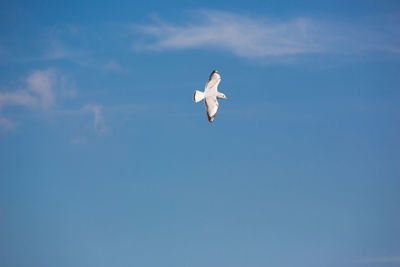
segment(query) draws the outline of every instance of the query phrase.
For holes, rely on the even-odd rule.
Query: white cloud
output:
[[[38,99],[34,96],[33,96],[26,90],[18,90],[20,91],[10,92],[0,92],[0,130],[11,130],[16,127],[15,126],[13,122],[2,115],[2,112],[5,106],[16,106],[27,107],[31,108],[37,106],[38,104]]]
[[[104,70],[107,71],[117,71],[121,70],[121,66],[114,60],[110,60],[104,67]]]
[[[192,24],[176,26],[166,23],[160,23],[155,25],[145,26],[138,26],[139,30],[146,34],[153,36],[155,40],[152,44],[148,44],[146,47],[154,50],[173,49],[182,49],[202,47],[225,49],[236,55],[246,57],[258,57],[288,55],[308,53],[316,52],[322,49],[313,36],[314,26],[310,20],[302,18],[284,22],[274,22],[261,19],[256,19],[231,13],[216,11],[203,11],[201,16],[204,20],[197,24]]]
[[[37,100],[34,96],[30,95],[27,91],[21,90],[20,91],[12,92],[0,92],[0,108],[7,105],[12,105],[21,106],[32,107],[36,105],[38,101]]]
[[[250,58],[290,56],[314,53],[330,53],[334,52],[345,53],[354,53],[367,50],[383,51],[393,53],[399,53],[400,37],[395,37],[396,27],[387,27],[388,32],[381,35],[382,29],[375,29],[376,31],[349,24],[330,22],[308,18],[299,18],[283,20],[274,20],[267,18],[258,18],[220,11],[208,11],[200,11],[197,21],[176,25],[159,21],[151,25],[136,25],[135,28],[144,34],[153,37],[153,40],[147,43],[135,46],[135,48],[143,48],[158,51],[173,49],[186,49],[201,48],[218,49],[230,52],[237,56]]]
[[[1,113],[0,115],[0,130],[4,130],[7,131],[13,129],[15,127],[13,123],[8,119],[1,116]]]
[[[77,96],[77,87],[75,83],[76,82],[74,82],[66,76],[62,75],[61,74],[58,78],[58,93],[60,98],[73,98]]]
[[[73,97],[76,93],[74,84],[69,81],[65,76],[61,75],[52,69],[47,69],[45,70],[36,70],[27,76],[25,80],[26,83],[24,89],[15,90],[15,91],[0,92],[0,127],[4,129],[12,129],[14,124],[11,120],[3,116],[2,111],[4,114],[4,108],[8,106],[15,106],[29,108],[40,108],[48,112],[52,110],[56,104],[56,98],[60,99],[64,97]]]
[[[38,70],[34,71],[31,75],[29,75],[27,79],[28,89],[35,93],[39,96],[40,102],[42,107],[46,109],[51,108],[54,104],[55,99],[54,94],[54,86],[56,79],[54,71],[50,69],[42,71]]]
[[[56,38],[56,36],[52,37],[47,37],[48,39],[43,45],[43,50],[39,58],[34,58],[34,60],[48,61],[59,60],[66,60],[72,62],[81,66],[92,67],[97,67],[90,55],[91,52],[83,50],[80,48],[65,44],[65,42]]]
[[[48,46],[47,46],[45,51],[44,52],[43,59],[50,60],[54,60],[70,58],[74,56],[74,53],[68,48],[60,41],[58,40],[52,39],[48,41]]]
[[[85,139],[81,137],[77,136],[79,137],[72,138],[70,141],[71,144],[76,145],[80,144],[85,143]]]
[[[93,124],[96,134],[100,135],[106,131],[106,128],[104,118],[102,112],[102,106],[100,105],[89,104],[85,106],[84,106],[83,110],[89,111],[93,113],[94,117]]]

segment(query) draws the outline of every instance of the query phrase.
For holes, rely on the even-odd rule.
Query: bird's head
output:
[[[217,97],[219,99],[226,99],[227,100],[228,99],[223,93],[219,93]]]

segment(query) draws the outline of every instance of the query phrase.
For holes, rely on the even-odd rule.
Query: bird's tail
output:
[[[196,102],[196,103],[204,99],[204,93],[197,90],[195,90],[193,97],[194,102]]]

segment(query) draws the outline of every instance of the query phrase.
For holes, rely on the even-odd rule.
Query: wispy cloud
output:
[[[85,33],[83,28],[78,26],[68,25],[53,25],[55,26],[44,27],[39,33],[39,40],[38,40],[40,52],[40,60],[57,60],[66,59],[72,61],[79,61],[83,60],[82,57],[85,57],[89,52],[82,50],[82,47],[85,47],[84,40],[86,40],[81,38]],[[76,42],[79,43],[79,47],[71,45]]]
[[[15,126],[13,122],[2,115],[2,109],[6,106],[14,106],[33,107],[37,105],[38,101],[35,97],[31,95],[28,92],[21,90],[14,92],[0,92],[0,130],[10,130],[14,128]]]
[[[68,61],[83,67],[101,70],[108,72],[113,72],[120,71],[123,69],[119,63],[115,59],[105,60],[100,60],[94,55],[95,51],[84,50],[80,47],[78,47],[66,44],[63,40],[55,39],[58,37],[54,37],[53,41],[51,38],[44,46],[43,49],[42,54],[39,58],[40,61],[46,61],[61,60]],[[96,49],[98,47],[92,47],[92,49]],[[80,43],[79,39],[77,42]]]
[[[87,104],[83,109],[83,110],[92,112],[94,116],[93,124],[94,128],[95,131],[97,135],[100,135],[106,131],[106,127],[104,119],[102,112],[102,107],[101,105]]]
[[[107,71],[120,71],[122,69],[119,63],[118,64],[115,60],[111,60],[107,62],[104,66],[104,70]]]
[[[395,37],[396,27],[389,27],[389,33],[384,35],[379,34],[380,30],[374,31],[353,25],[324,21],[305,17],[282,20],[275,20],[264,17],[257,18],[228,12],[204,10],[198,13],[198,19],[184,24],[175,25],[175,24],[158,20],[151,25],[137,25],[133,26],[142,34],[153,37],[150,42],[134,45],[135,49],[149,49],[157,51],[200,48],[217,49],[228,51],[237,56],[251,58],[292,56],[315,53],[350,52],[358,52],[364,50],[374,50],[395,53],[399,53],[400,37]]]
[[[19,106],[24,106],[31,107],[36,105],[38,101],[37,100],[37,99],[26,91],[24,90],[18,90],[20,91],[10,92],[0,92],[0,107],[6,106],[10,106],[14,105]]]
[[[70,143],[74,145],[82,144],[85,143],[86,139],[83,138],[79,136],[77,137],[75,137],[70,140]]]
[[[53,40],[49,40],[47,46],[42,57],[42,59],[47,60],[51,60],[75,58],[76,56],[76,52],[74,52],[63,44],[61,41],[54,39]]]
[[[42,107],[46,109],[51,108],[54,104],[55,100],[54,92],[53,90],[56,78],[53,70],[49,69],[44,71],[40,70],[37,70],[30,74],[27,79],[28,89],[38,95],[40,102]]]
[[[47,69],[43,70],[35,70],[28,75],[25,79],[25,84],[22,89],[7,91],[0,91],[0,127],[7,130],[14,128],[14,123],[9,119],[3,116],[2,113],[7,106],[13,106],[29,108],[39,108],[46,111],[51,111],[56,104],[56,98],[71,97],[75,95],[75,88],[71,85],[73,85],[67,78],[53,69]]]
[[[70,141],[70,144],[74,145],[78,145],[86,143],[95,140],[96,137],[101,136],[107,131],[107,130],[103,114],[103,109],[102,105],[98,104],[87,104],[81,109],[72,111],[72,113],[82,114],[83,113],[87,113],[89,112],[93,114],[93,118],[91,130],[88,132],[83,132],[81,135],[73,137]],[[71,114],[71,111],[67,112]],[[94,134],[93,136],[93,132],[94,130]],[[87,127],[82,127],[85,128]]]
[[[14,128],[15,127],[14,123],[10,120],[4,117],[0,114],[0,129],[1,131],[5,130],[3,131],[8,131]]]
[[[82,67],[95,69],[108,72],[113,71],[119,71],[123,70],[121,66],[111,55],[109,59],[105,59],[103,55],[113,52],[109,49],[111,45],[107,46],[107,49],[103,49],[108,40],[113,40],[116,38],[112,34],[119,30],[118,26],[114,26],[109,30],[98,30],[99,28],[103,29],[107,26],[101,25],[97,25],[93,27],[88,26],[68,25],[49,26],[41,30],[40,37],[37,43],[39,43],[38,47],[37,56],[30,59],[34,61],[69,61]]]

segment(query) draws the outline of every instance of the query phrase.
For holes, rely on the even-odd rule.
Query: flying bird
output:
[[[206,84],[204,92],[199,91],[195,90],[193,97],[194,102],[199,102],[204,99],[208,121],[211,123],[214,119],[216,115],[218,108],[218,104],[219,106],[217,99],[227,99],[227,97],[222,93],[218,92],[218,86],[221,80],[221,76],[217,70],[213,70],[209,77],[209,79],[207,83]]]

